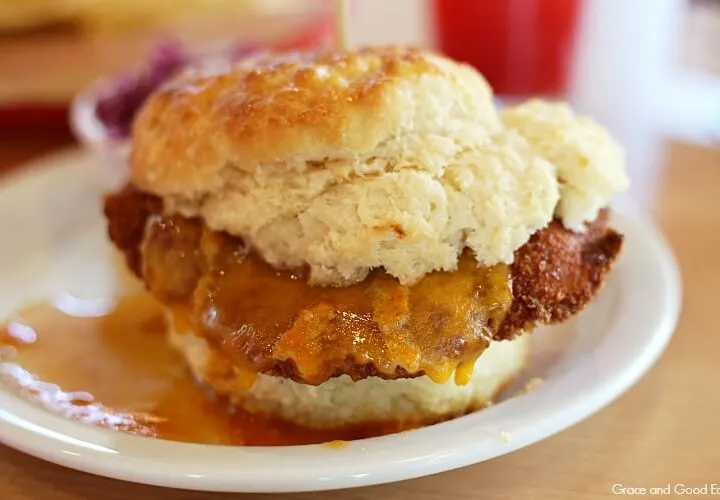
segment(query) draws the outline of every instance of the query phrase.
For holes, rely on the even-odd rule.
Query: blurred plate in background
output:
[[[66,127],[68,104],[74,95],[98,77],[115,73],[144,59],[158,42],[175,39],[191,46],[217,46],[232,43],[251,43],[262,47],[279,48],[304,48],[323,44],[332,34],[332,17],[329,3],[318,0],[191,0],[146,2],[141,0],[54,0],[44,7],[35,2],[28,6],[23,2],[0,2],[0,128],[37,127]]]

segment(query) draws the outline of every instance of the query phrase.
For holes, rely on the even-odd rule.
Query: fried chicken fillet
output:
[[[424,51],[391,47],[348,52],[278,56],[191,69],[153,95],[134,124],[131,184],[104,201],[110,239],[124,255],[128,266],[167,309],[171,327],[168,339],[182,352],[197,377],[240,406],[316,427],[333,427],[387,419],[425,424],[443,420],[483,406],[522,369],[527,353],[527,334],[539,325],[559,323],[580,312],[597,295],[621,250],[623,237],[609,226],[607,203],[627,183],[621,151],[603,129],[560,104],[533,101],[498,112],[488,85],[474,69]]]
[[[105,209],[111,241],[124,252],[128,265],[161,301],[201,318],[223,307],[245,316],[227,322],[220,327],[197,325],[233,359],[256,372],[280,376],[315,385],[345,373],[356,380],[372,376],[390,379],[422,376],[425,372],[400,363],[405,351],[426,350],[433,354],[412,352],[412,357],[459,359],[477,357],[492,341],[508,340],[533,329],[539,324],[560,323],[583,309],[598,292],[622,247],[623,237],[607,225],[607,210],[603,212],[580,233],[568,230],[556,219],[517,250],[511,266],[498,266],[488,277],[486,269],[479,269],[471,255],[462,256],[458,271],[428,276],[413,286],[403,286],[380,271],[350,288],[367,299],[367,308],[355,297],[350,301],[347,287],[314,288],[303,283],[302,277],[292,273],[280,273],[250,254],[242,240],[228,235],[209,232],[199,220],[180,217],[162,217],[162,200],[130,187],[106,199]],[[392,321],[403,317],[410,331],[419,323],[417,334],[406,337],[398,358],[378,367],[375,359],[363,360],[351,337],[343,342],[343,332],[363,330],[368,338],[393,335]],[[483,300],[476,285],[488,287],[491,297],[507,301],[486,317],[489,324],[477,329],[475,315],[464,318],[462,323],[449,312],[456,308],[471,308],[470,303]],[[232,286],[234,295],[253,302],[243,308],[229,304],[219,305],[223,292],[209,289]],[[282,316],[282,326],[268,325],[256,310],[267,300],[273,324]],[[302,333],[293,329],[299,317],[317,316]],[[289,305],[273,302],[273,296],[298,293]],[[309,361],[322,366],[304,373],[297,368],[307,363],[310,355],[319,359]],[[313,354],[312,344],[320,346],[332,330],[332,342]],[[223,283],[223,275],[238,272],[238,283]],[[384,297],[382,307],[372,307],[374,296]],[[242,330],[254,332],[246,337],[236,335]],[[144,258],[141,248],[148,227]],[[455,286],[468,280],[474,283],[470,286]],[[406,318],[411,314],[423,319]],[[212,303],[202,302],[212,296]],[[387,321],[388,309],[393,319]],[[391,343],[387,338],[377,342]]]

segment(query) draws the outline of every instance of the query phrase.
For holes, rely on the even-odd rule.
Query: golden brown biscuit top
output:
[[[331,159],[373,155],[376,147],[398,142],[391,154],[404,148],[404,134],[447,133],[447,127],[463,132],[456,122],[446,124],[434,110],[432,101],[447,101],[438,105],[451,110],[452,116],[470,124],[483,121],[482,114],[494,125],[500,124],[492,106],[491,91],[480,74],[468,67],[416,48],[380,47],[348,52],[298,53],[257,57],[237,63],[209,61],[187,70],[150,97],[134,125],[132,162],[134,182],[142,188],[163,196],[180,196],[194,201],[205,192],[213,192],[222,188],[233,171],[254,172],[261,163],[297,161],[306,164]]]

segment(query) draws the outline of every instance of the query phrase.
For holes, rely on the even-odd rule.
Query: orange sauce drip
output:
[[[512,297],[508,266],[502,264],[487,268],[479,266],[470,254],[462,255],[456,271],[431,273],[412,286],[405,286],[381,270],[373,271],[364,281],[345,287],[310,286],[302,275],[274,269],[254,254],[246,252],[238,239],[206,231],[198,221],[175,216],[156,219],[150,227],[145,247],[145,280],[153,294],[175,310],[188,311],[192,328],[226,352],[235,364],[252,372],[272,372],[276,363],[292,362],[299,380],[318,385],[338,373],[348,359],[359,365],[372,363],[379,373],[392,376],[399,367],[410,373],[424,373],[439,384],[448,381],[460,363],[463,367],[455,380],[462,384],[469,380],[475,360],[489,344],[489,340],[508,310]]]
[[[125,297],[116,302],[100,300],[83,300],[65,295],[50,304],[35,305],[18,312],[0,331],[0,384],[5,387],[50,410],[86,423],[125,432],[169,440],[209,444],[242,445],[290,445],[328,443],[332,447],[341,448],[343,442],[406,430],[397,423],[385,422],[328,431],[306,428],[263,416],[230,409],[223,401],[214,397],[195,383],[180,356],[169,347],[165,339],[165,326],[161,307],[145,292]]]

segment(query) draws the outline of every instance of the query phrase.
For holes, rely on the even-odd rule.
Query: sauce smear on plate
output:
[[[386,423],[329,431],[306,428],[235,410],[197,384],[188,371],[182,359],[165,341],[165,326],[162,310],[148,294],[143,292],[127,296],[117,301],[79,299],[69,295],[59,295],[52,303],[35,305],[19,311],[0,330],[0,385],[50,410],[85,423],[136,434],[170,440],[210,444],[239,445],[290,445],[320,443],[334,443],[402,431],[396,424]]]

